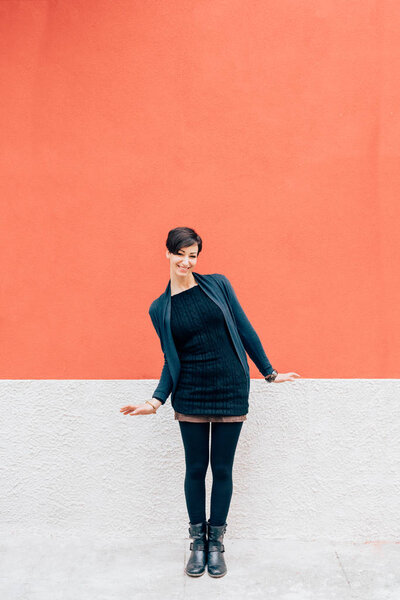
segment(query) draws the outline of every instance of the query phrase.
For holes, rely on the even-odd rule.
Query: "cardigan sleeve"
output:
[[[232,285],[229,280],[225,275],[221,275],[222,281],[227,292],[228,296],[234,315],[239,334],[247,353],[255,364],[264,377],[272,372],[273,368],[263,348],[262,344],[258,335],[251,324],[239,302]]]
[[[154,327],[160,340],[161,347],[164,355],[164,364],[162,370],[160,379],[158,384],[152,396],[154,398],[160,400],[163,405],[166,401],[172,390],[173,384],[173,380],[169,369],[167,359],[162,342],[157,322],[157,318],[155,313],[151,306],[149,310],[149,314],[152,321]]]

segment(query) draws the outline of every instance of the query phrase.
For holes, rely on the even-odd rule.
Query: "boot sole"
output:
[[[203,575],[204,575],[205,571],[204,571],[201,573],[196,574],[192,574],[187,572],[185,568],[184,573],[187,575],[191,577],[199,577]]]
[[[218,575],[212,574],[208,572],[208,574],[210,577],[217,578],[225,576],[227,573],[226,571],[225,573]]]

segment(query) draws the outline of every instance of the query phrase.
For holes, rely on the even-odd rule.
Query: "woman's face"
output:
[[[192,271],[197,262],[198,250],[198,243],[193,244],[193,245],[179,249],[176,254],[172,254],[167,249],[167,257],[170,261],[171,272],[175,272],[177,276],[185,276]]]

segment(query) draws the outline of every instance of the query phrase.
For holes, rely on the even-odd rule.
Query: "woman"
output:
[[[149,314],[160,340],[165,359],[160,380],[151,400],[146,400],[144,404],[125,406],[120,410],[125,414],[142,415],[155,413],[171,393],[171,403],[175,411],[175,418],[179,423],[185,454],[186,470],[184,488],[189,520],[189,535],[193,541],[190,546],[191,553],[185,571],[188,576],[202,576],[207,565],[208,574],[213,577],[220,577],[226,574],[223,539],[227,525],[226,520],[233,492],[232,473],[235,452],[242,426],[248,412],[250,380],[246,351],[268,382],[290,381],[301,376],[296,373],[278,374],[269,362],[258,336],[245,314],[228,279],[220,273],[203,275],[194,271],[202,245],[201,237],[191,228],[177,227],[169,232],[166,243],[167,249],[166,256],[170,263],[170,279],[164,293],[151,303]],[[210,518],[206,521],[205,504],[206,500],[205,477],[210,461],[213,478],[211,495]],[[211,452],[209,458],[209,441],[211,427]]]

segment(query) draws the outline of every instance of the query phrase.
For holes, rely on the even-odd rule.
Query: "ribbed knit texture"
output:
[[[178,412],[188,414],[242,415],[248,413],[248,391],[246,375],[231,339],[222,311],[218,305],[197,285],[187,290],[171,296],[171,330],[180,361],[181,369],[177,388],[172,406]]]

